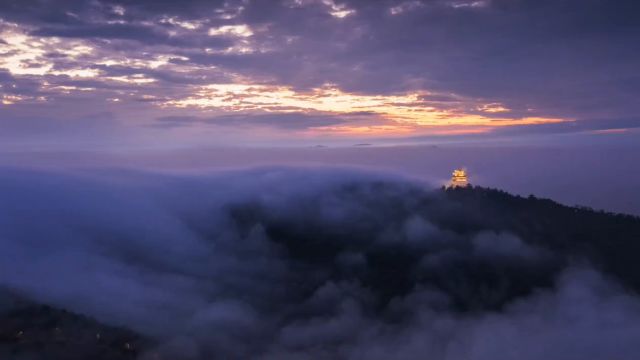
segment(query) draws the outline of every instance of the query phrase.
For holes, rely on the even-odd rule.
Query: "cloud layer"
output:
[[[195,175],[168,175],[111,170],[57,173],[4,169],[0,178],[0,248],[0,286],[37,300],[89,315],[110,324],[127,326],[155,339],[158,346],[147,355],[160,354],[168,358],[207,359],[214,356],[265,359],[412,359],[426,355],[439,359],[598,359],[602,358],[633,359],[640,349],[634,336],[640,329],[640,302],[612,278],[589,268],[586,254],[548,241],[531,242],[511,232],[495,231],[491,221],[478,212],[472,220],[459,204],[420,184],[387,175],[340,170],[269,168]]]
[[[277,132],[294,133],[309,129],[317,134],[360,135],[366,130],[373,135],[440,134],[444,132],[489,132],[504,126],[543,124],[565,120],[636,118],[639,81],[635,69],[640,57],[640,28],[633,15],[639,11],[637,2],[629,0],[611,1],[494,0],[470,1],[446,0],[402,1],[319,0],[245,1],[146,1],[104,0],[98,1],[48,0],[44,1],[5,1],[0,6],[0,84],[0,102],[13,110],[0,109],[5,118],[24,116],[53,116],[61,110],[75,118],[99,111],[113,111],[126,126],[148,124],[158,117],[175,116],[213,118],[229,116],[258,117],[284,113],[305,113],[296,127],[274,125]],[[324,116],[343,116],[360,111],[373,112],[369,124],[344,122],[331,127],[324,126]],[[616,120],[604,128],[620,129]],[[588,122],[578,127],[591,129]],[[216,122],[202,122],[200,128]]]

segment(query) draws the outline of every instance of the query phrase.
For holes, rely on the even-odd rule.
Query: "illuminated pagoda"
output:
[[[464,187],[468,186],[468,180],[466,170],[462,169],[455,169],[452,174],[452,176],[451,181],[449,186],[453,188],[454,187]]]

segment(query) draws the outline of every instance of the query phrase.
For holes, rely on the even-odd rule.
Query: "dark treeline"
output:
[[[450,210],[461,215],[456,217],[444,215],[438,219],[444,224],[454,219],[456,223],[450,225],[462,231],[473,231],[490,228],[495,231],[508,231],[514,233],[526,242],[550,249],[557,255],[563,255],[573,260],[585,259],[606,272],[612,274],[636,291],[640,291],[640,263],[637,258],[640,253],[640,218],[632,215],[612,213],[581,206],[565,206],[548,199],[537,198],[531,195],[527,197],[515,196],[501,190],[478,187],[443,189],[444,194],[456,207]]]

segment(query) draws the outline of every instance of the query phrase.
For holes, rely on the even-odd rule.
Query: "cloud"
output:
[[[360,123],[371,124],[383,123],[387,122],[378,117],[374,114],[347,114],[343,116],[319,114],[293,113],[285,113],[283,114],[245,114],[225,115],[209,118],[203,118],[192,116],[166,116],[157,118],[156,120],[160,126],[184,126],[194,124],[202,123],[219,126],[246,127],[267,127],[285,130],[305,130],[314,128],[347,124],[356,124]]]
[[[542,1],[450,1],[446,0],[369,2],[358,0],[340,1],[286,1],[265,3],[237,1],[185,1],[178,4],[172,1],[81,1],[7,2],[1,3],[2,26],[26,35],[30,47],[18,49],[18,53],[35,55],[6,66],[26,72],[20,76],[52,85],[81,76],[90,77],[100,89],[112,92],[111,97],[116,97],[119,91],[177,101],[197,95],[201,85],[226,83],[263,85],[283,87],[302,93],[330,85],[351,96],[389,96],[430,93],[420,105],[446,114],[438,122],[454,122],[464,115],[496,116],[477,111],[487,104],[499,104],[506,118],[620,119],[630,117],[637,113],[638,76],[634,73],[640,54],[636,46],[640,30],[633,16],[638,10],[637,2],[626,0],[614,2],[600,0]],[[144,85],[131,81],[114,90],[110,72],[142,73],[155,82]],[[80,42],[93,49],[94,53],[75,56],[49,56],[72,42]],[[209,36],[209,29],[223,29],[227,32],[248,36]],[[148,119],[155,118],[156,102],[146,108]],[[93,98],[102,99],[105,95],[96,91]]]
[[[639,331],[640,303],[637,296],[626,293],[616,280],[584,265],[576,265],[572,259],[589,256],[589,252],[563,250],[553,239],[539,240],[496,229],[489,218],[417,183],[384,174],[372,174],[343,169],[264,168],[195,175],[175,175],[99,169],[67,172],[48,172],[5,168],[0,174],[0,247],[0,286],[30,298],[98,318],[105,323],[127,326],[155,339],[158,347],[151,351],[171,358],[206,359],[215,356],[263,359],[413,359],[427,353],[438,359],[537,359],[634,358],[639,350],[635,335]],[[464,216],[466,210],[477,216]]]
[[[640,128],[640,118],[631,117],[629,118],[591,119],[583,119],[579,121],[574,121],[562,123],[550,124],[542,124],[538,126],[523,125],[510,128],[502,128],[495,131],[499,134],[551,134],[574,133],[583,133],[606,130],[617,129],[623,130]]]

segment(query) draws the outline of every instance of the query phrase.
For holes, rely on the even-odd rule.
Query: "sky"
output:
[[[640,4],[631,0],[427,0],[423,1],[299,0],[267,1],[139,0],[5,0],[0,3],[0,138],[6,147],[157,147],[207,145],[254,145],[349,144],[363,141],[384,144],[461,138],[488,139],[534,135],[545,138],[557,134],[604,135],[616,140],[616,135],[637,137],[640,82],[640,22],[636,19]]]
[[[332,0],[233,1],[195,0],[5,0],[0,2],[0,166],[104,166],[170,170],[285,165],[326,165],[355,166],[387,170],[441,184],[455,167],[467,166],[474,184],[505,189],[518,194],[550,197],[561,202],[640,214],[640,199],[635,185],[640,182],[640,72],[640,39],[639,2],[632,0],[451,0],[396,1]]]

